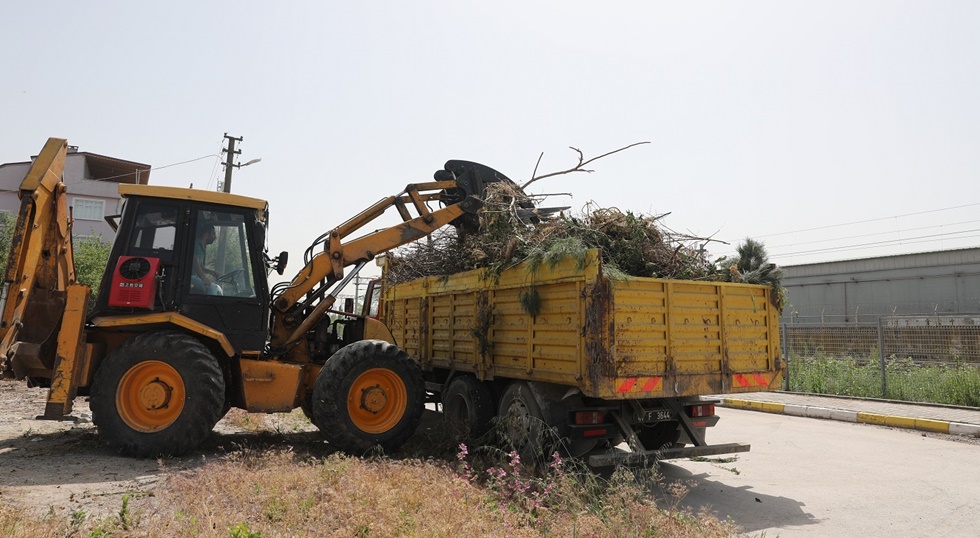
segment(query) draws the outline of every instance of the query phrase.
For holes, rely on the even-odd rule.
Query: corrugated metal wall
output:
[[[844,322],[871,322],[884,315],[980,313],[980,248],[973,248],[833,262],[790,266],[785,266],[783,284],[788,294],[787,306],[783,310],[783,323]]]

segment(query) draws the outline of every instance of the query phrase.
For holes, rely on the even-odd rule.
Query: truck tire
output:
[[[314,423],[332,446],[354,455],[362,455],[377,447],[388,453],[397,451],[415,432],[422,415],[425,395],[424,384],[419,367],[405,352],[394,345],[380,340],[364,340],[345,346],[328,359],[318,375],[314,386],[312,406]]]
[[[541,456],[545,451],[545,433],[550,430],[545,422],[539,405],[527,383],[520,381],[515,381],[508,385],[501,396],[498,409],[498,415],[505,441],[523,457],[527,458]]]
[[[452,379],[442,395],[443,412],[448,432],[455,439],[461,441],[472,441],[478,439],[487,433],[495,413],[491,393],[489,387],[471,375],[461,375]]]
[[[90,400],[93,421],[101,438],[113,449],[124,455],[139,457],[173,456],[185,454],[199,446],[207,437],[222,415],[225,403],[225,383],[219,363],[206,346],[192,336],[172,331],[141,334],[121,345],[105,358],[95,375]]]

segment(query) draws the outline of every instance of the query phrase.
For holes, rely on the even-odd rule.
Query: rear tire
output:
[[[364,340],[345,346],[327,360],[317,377],[314,387],[312,405],[314,423],[332,445],[350,454],[361,455],[377,447],[391,453],[401,447],[415,431],[422,416],[425,395],[424,384],[419,367],[406,353],[393,344],[378,340]]]
[[[172,331],[141,334],[121,345],[105,359],[95,374],[90,401],[93,421],[101,438],[112,448],[122,454],[137,457],[175,456],[184,454],[198,447],[207,437],[222,415],[225,403],[225,383],[219,363],[206,346],[192,336]]]
[[[544,440],[545,433],[548,429],[539,405],[526,382],[517,381],[509,384],[504,391],[499,401],[498,415],[501,425],[504,438],[522,457],[529,458],[542,455],[545,451]]]
[[[492,395],[488,386],[470,375],[460,375],[451,381],[442,395],[443,411],[447,429],[454,439],[460,441],[473,441],[485,435],[488,431],[495,413],[492,399]]]

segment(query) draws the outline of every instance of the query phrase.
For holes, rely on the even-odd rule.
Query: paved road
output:
[[[910,430],[733,409],[717,409],[722,421],[708,433],[710,443],[742,441],[752,443],[752,452],[737,455],[737,461],[725,462],[721,456],[706,463],[684,460],[663,463],[661,470],[666,478],[694,484],[681,504],[696,510],[705,506],[721,518],[730,517],[751,536],[860,536],[865,537],[980,536],[980,445],[961,437],[940,435]]]

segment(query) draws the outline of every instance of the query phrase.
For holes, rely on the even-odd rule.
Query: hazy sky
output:
[[[980,1],[805,2],[263,2],[7,2],[1,7],[0,162],[22,161],[37,153],[49,136],[65,137],[82,150],[153,165],[152,184],[216,188],[223,133],[244,137],[240,162],[261,157],[262,162],[235,172],[233,191],[271,203],[270,251],[288,250],[297,262],[310,241],[382,197],[399,192],[407,183],[425,181],[448,159],[470,159],[494,167],[520,183],[529,179],[540,152],[545,152],[539,172],[568,168],[577,160],[572,145],[591,157],[638,141],[652,142],[593,163],[594,173],[547,178],[528,189],[538,193],[573,192],[574,198],[552,198],[547,204],[581,208],[589,202],[647,214],[671,213],[664,221],[673,230],[729,242],[707,246],[713,257],[728,254],[746,236],[766,242],[772,259],[781,265],[980,246]]]

